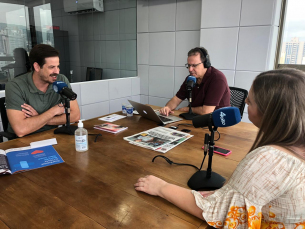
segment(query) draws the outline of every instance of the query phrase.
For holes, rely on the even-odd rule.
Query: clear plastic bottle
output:
[[[88,132],[83,126],[82,120],[79,120],[78,125],[78,129],[76,129],[75,134],[75,143],[76,151],[81,152],[87,151],[88,149]]]

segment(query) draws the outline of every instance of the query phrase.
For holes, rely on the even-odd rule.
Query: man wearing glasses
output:
[[[201,115],[213,112],[214,110],[222,107],[226,107],[230,106],[230,90],[228,86],[226,78],[222,72],[212,67],[210,62],[208,53],[206,49],[202,47],[198,47],[191,49],[188,53],[187,64],[185,65],[188,69],[190,75],[196,77],[197,82],[192,92],[192,112]],[[173,98],[167,103],[165,107],[161,108],[160,113],[167,116],[172,113],[174,113],[173,110],[184,100],[188,97],[188,93],[186,89],[186,84],[187,76],[185,80],[179,90]],[[183,107],[178,110],[184,112],[189,112],[189,107]]]

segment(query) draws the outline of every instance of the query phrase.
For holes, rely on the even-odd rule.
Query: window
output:
[[[281,42],[278,48],[278,55],[277,68],[290,67],[297,68],[305,71],[305,13],[305,0],[283,0],[282,18],[280,34],[281,34]]]

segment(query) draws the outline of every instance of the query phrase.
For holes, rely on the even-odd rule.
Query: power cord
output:
[[[207,153],[207,151],[204,152],[204,157],[201,164],[200,168],[197,167],[191,164],[180,163],[176,163],[171,160],[168,158],[162,155],[158,155],[153,158],[152,161],[153,163],[154,161],[157,157],[160,157],[166,160],[170,165],[174,164],[176,165],[189,166],[193,167],[199,171],[201,171],[202,167],[206,157]],[[183,124],[179,124],[176,126],[183,125],[192,126],[191,124],[187,124],[181,123]],[[218,130],[216,130],[219,135],[218,139],[213,141],[218,141],[220,138],[220,134]],[[202,129],[206,129],[208,128],[204,128]]]
[[[174,162],[168,158],[162,155],[158,155],[153,158],[152,161],[153,163],[154,161],[157,157],[161,157],[165,159],[170,165],[174,164],[176,165],[189,166],[193,167],[197,170],[200,171],[203,165],[204,161],[206,157],[206,155],[205,153],[203,160],[201,164],[201,167],[199,168],[191,164],[177,163]]]
[[[220,138],[220,132],[217,130],[215,131],[219,134],[218,139],[217,139],[213,141],[218,141]]]
[[[87,134],[90,135],[96,135],[94,142],[97,142],[97,138],[100,136],[102,136],[102,134]]]
[[[194,126],[192,124],[186,123],[181,123],[176,126],[179,127],[180,125],[189,126]]]

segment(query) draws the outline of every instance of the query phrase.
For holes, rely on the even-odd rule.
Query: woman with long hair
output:
[[[260,129],[249,152],[239,164],[233,174],[223,187],[213,192],[201,192],[193,191],[171,184],[151,175],[139,179],[134,186],[137,191],[141,191],[164,198],[184,210],[206,221],[209,225],[220,228],[305,228],[305,113],[305,72],[293,69],[281,69],[261,73],[254,80],[247,99],[249,120]]]

